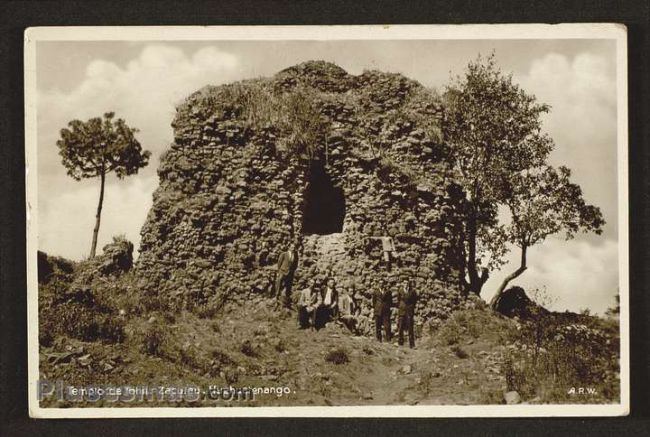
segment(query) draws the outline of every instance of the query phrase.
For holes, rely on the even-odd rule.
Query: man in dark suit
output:
[[[403,287],[399,292],[398,297],[398,345],[404,345],[404,331],[408,331],[409,343],[410,348],[415,348],[414,323],[414,317],[415,307],[417,300],[417,294],[408,278],[404,278]]]
[[[288,250],[281,253],[278,260],[275,287],[275,294],[278,305],[282,302],[282,303],[286,308],[290,308],[291,290],[294,276],[298,263],[297,245],[294,243],[290,243]],[[282,291],[284,288],[284,296],[282,296]]]
[[[326,324],[334,319],[338,317],[338,293],[335,281],[333,278],[329,278],[326,282],[326,286],[321,291],[318,302],[318,306],[316,313],[315,326],[317,330],[323,328]]]
[[[386,340],[390,343],[391,337],[391,327],[390,322],[392,302],[392,294],[390,290],[387,286],[386,281],[382,280],[380,283],[380,287],[375,289],[372,300],[374,313],[376,338],[381,342],[382,340],[382,327],[383,327]]]

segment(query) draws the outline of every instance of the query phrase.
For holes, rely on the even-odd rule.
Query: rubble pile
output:
[[[283,70],[274,77],[200,89],[179,106],[173,125],[176,139],[162,158],[158,172],[160,184],[142,231],[141,251],[136,267],[146,281],[145,287],[178,308],[222,302],[224,298],[244,303],[251,295],[271,293],[275,262],[290,240],[303,242],[294,288],[300,289],[311,275],[335,275],[337,282],[356,286],[365,315],[370,315],[369,297],[381,276],[395,282],[403,272],[413,279],[421,297],[416,314],[419,322],[444,318],[459,304],[462,260],[462,229],[460,217],[464,195],[455,181],[449,151],[439,136],[438,123],[444,112],[436,95],[418,83],[400,75],[371,71],[354,77],[336,65],[315,60]],[[324,170],[334,187],[343,190],[344,214],[342,228],[334,235],[304,235],[305,206],[320,199],[309,199],[315,165]],[[392,237],[398,254],[390,265],[384,262],[381,241],[369,237]]]

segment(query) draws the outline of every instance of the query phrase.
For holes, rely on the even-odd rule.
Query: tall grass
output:
[[[548,315],[542,315],[523,325],[515,342],[516,348],[511,349],[505,358],[503,369],[506,379],[508,390],[516,390],[525,398],[538,397],[540,402],[548,402],[595,403],[616,401],[619,396],[619,345],[618,328],[606,326],[614,322],[587,316],[578,319],[572,317],[569,321],[561,314],[553,313]],[[595,393],[583,397],[571,392],[575,388],[594,389]]]
[[[309,157],[313,157],[325,140],[325,134],[329,122],[322,116],[318,103],[317,91],[306,87],[296,87],[289,93],[282,92],[274,89],[269,82],[260,79],[225,85],[214,90],[214,94],[205,97],[204,101],[215,109],[220,109],[230,114],[234,118],[243,122],[245,126],[258,131],[265,129],[276,129],[285,142],[281,144],[289,153],[298,154],[305,154]]]

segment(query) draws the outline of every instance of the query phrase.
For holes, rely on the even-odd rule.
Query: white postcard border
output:
[[[171,26],[37,27],[25,29],[25,66],[24,86],[25,98],[27,257],[27,278],[28,386],[29,414],[35,418],[200,417],[518,417],[565,416],[617,416],[630,414],[629,345],[629,251],[627,65],[627,32],[624,25],[609,23],[581,23],[575,24],[425,25],[247,26]],[[211,407],[177,408],[162,407],[41,408],[36,397],[36,385],[39,378],[37,250],[38,246],[37,139],[36,43],[42,41],[126,41],[274,40],[390,40],[407,40],[430,39],[459,40],[520,39],[611,39],[617,42],[617,71],[618,223],[621,352],[620,367],[621,395],[619,404],[595,405],[591,404],[569,405],[490,405],[399,406]]]

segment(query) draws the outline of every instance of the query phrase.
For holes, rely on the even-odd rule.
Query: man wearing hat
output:
[[[379,287],[375,289],[372,299],[373,305],[375,324],[375,331],[376,337],[381,343],[382,339],[382,326],[387,341],[390,342],[391,338],[391,321],[392,293],[388,287],[385,279],[381,279]]]
[[[357,309],[354,301],[349,292],[350,286],[343,286],[339,298],[338,302],[339,314],[339,318],[345,327],[350,331],[356,334],[359,333],[357,325],[357,318],[355,314]]]
[[[297,305],[298,309],[298,320],[300,329],[307,329],[310,325],[310,320],[312,323],[312,329],[313,327],[313,321],[315,317],[315,312],[318,305],[318,291],[316,288],[316,281],[313,277],[308,280],[308,286],[299,293]]]
[[[398,293],[398,345],[404,345],[404,331],[408,331],[409,343],[410,348],[415,348],[414,323],[414,317],[415,307],[417,300],[417,294],[408,276],[402,274],[402,287]]]
[[[290,307],[290,302],[291,290],[295,272],[297,268],[298,262],[297,244],[295,242],[291,242],[287,250],[281,253],[278,259],[275,287],[275,294],[278,306],[283,301],[284,306],[288,308]],[[282,291],[284,288],[284,296],[282,296]]]

